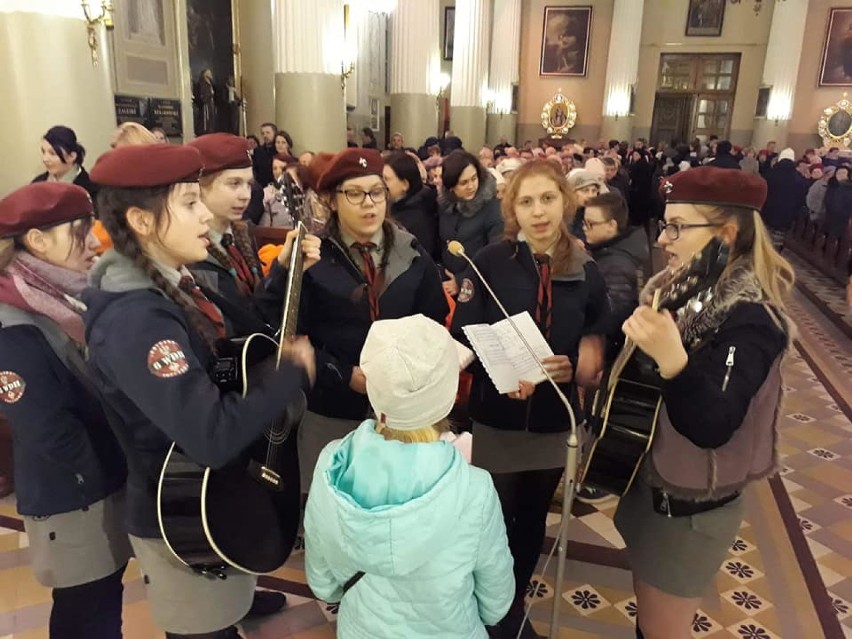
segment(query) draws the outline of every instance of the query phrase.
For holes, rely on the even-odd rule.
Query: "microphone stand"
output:
[[[565,565],[567,558],[568,528],[567,523],[570,518],[575,491],[578,462],[579,440],[575,416],[569,401],[553,379],[550,373],[536,355],[534,350],[526,339],[475,264],[466,254],[461,243],[454,241],[449,243],[448,249],[450,253],[465,260],[472,268],[515,332],[538,365],[566,408],[570,423],[570,431],[566,444],[566,463],[563,482],[562,517],[557,541],[558,545],[556,579],[554,585],[554,596],[552,606],[549,639],[558,639],[561,591],[565,575]],[[529,609],[526,610],[525,620],[529,614]]]

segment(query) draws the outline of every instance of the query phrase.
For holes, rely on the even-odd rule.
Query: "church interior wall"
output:
[[[852,10],[852,3],[838,4],[836,0],[810,0],[805,28],[805,35],[797,82],[797,90],[793,107],[792,117],[789,123],[788,144],[800,151],[810,147],[822,147],[822,141],[817,132],[818,121],[824,109],[841,99],[845,91],[852,97],[852,85],[841,87],[818,87],[827,30],[831,8],[843,8]]]
[[[577,122],[570,135],[577,139],[585,139],[591,142],[598,139],[601,126],[606,68],[614,0],[555,2],[551,0],[525,0],[522,4],[522,14],[520,52],[520,90],[518,110],[518,144],[530,139],[535,142],[546,134],[541,124],[541,112],[544,105],[560,88],[566,97],[574,101],[578,112]],[[539,76],[540,67],[544,13],[545,6],[592,6],[586,76]]]

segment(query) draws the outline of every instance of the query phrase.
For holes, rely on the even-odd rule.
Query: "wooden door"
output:
[[[671,94],[657,93],[652,120],[651,143],[655,145],[662,141],[667,143],[678,142],[688,143],[690,140],[689,135],[692,124],[692,106],[693,96],[689,94]]]
[[[716,135],[723,140],[728,139],[732,104],[732,99],[731,95],[698,94],[695,103],[694,114],[692,122],[692,137],[697,137],[703,140],[707,139],[709,135]]]

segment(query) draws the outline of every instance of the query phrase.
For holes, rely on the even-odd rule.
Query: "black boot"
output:
[[[255,590],[253,600],[250,609],[244,619],[249,619],[268,616],[279,612],[286,606],[286,596],[282,593],[276,591],[260,590]]]
[[[636,639],[644,639],[644,636],[637,622],[636,629]]]

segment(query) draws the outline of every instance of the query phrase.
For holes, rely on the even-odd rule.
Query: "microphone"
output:
[[[521,340],[527,350],[535,361],[565,407],[570,420],[570,433],[566,444],[567,450],[561,521],[559,534],[557,535],[558,553],[557,575],[554,586],[557,594],[553,599],[549,639],[557,639],[559,630],[559,611],[562,588],[567,552],[568,533],[567,524],[571,512],[577,471],[579,442],[575,415],[570,403],[513,320],[474,262],[466,254],[463,244],[455,239],[447,243],[447,248],[451,255],[464,259],[471,267],[516,334]],[[519,637],[529,614],[529,608],[527,608],[525,618],[519,631]],[[544,573],[553,554],[552,549],[542,572]]]

